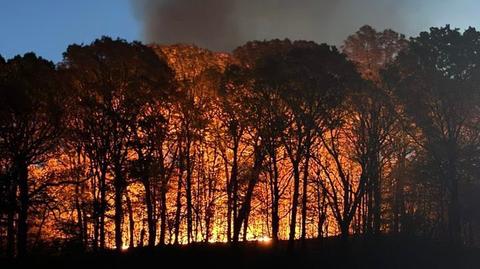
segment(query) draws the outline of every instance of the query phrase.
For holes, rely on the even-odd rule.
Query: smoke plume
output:
[[[433,6],[442,6],[435,0],[300,0],[131,0],[137,16],[144,25],[144,41],[164,44],[179,43],[193,43],[214,50],[229,51],[249,40],[260,40],[276,38],[304,39],[339,45],[349,35],[356,31],[360,26],[368,24],[380,30],[388,28],[407,34],[415,34],[436,21],[431,21],[429,14],[437,9]],[[437,12],[436,16],[442,16]]]

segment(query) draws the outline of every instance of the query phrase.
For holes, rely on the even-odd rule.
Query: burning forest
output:
[[[434,27],[411,39],[392,30],[377,31],[367,24],[351,35],[338,47],[301,40],[276,39],[246,42],[229,53],[217,52],[188,44],[158,45],[102,37],[88,44],[69,45],[58,65],[30,53],[8,59],[0,58],[0,257],[7,258],[72,253],[124,252],[168,246],[224,245],[233,246],[254,244],[293,251],[318,242],[328,242],[333,239],[346,243],[359,239],[414,238],[474,249],[480,245],[480,181],[480,33],[474,27],[463,31],[449,26]]]

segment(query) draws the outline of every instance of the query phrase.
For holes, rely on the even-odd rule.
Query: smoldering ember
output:
[[[0,267],[95,268],[167,267],[262,268],[480,268],[480,32],[473,27],[427,26],[407,36],[388,27],[389,17],[394,25],[402,25],[398,16],[389,16],[391,7],[401,11],[407,4],[356,3],[330,4],[326,1],[265,1],[264,5],[235,1],[140,1],[129,7],[140,20],[142,42],[113,37],[108,30],[89,40],[69,42],[56,63],[33,52],[16,52],[17,44],[0,47],[0,114]],[[335,43],[327,44],[319,38],[296,38],[295,32],[314,35],[316,31],[306,25],[326,23],[329,29],[322,34]],[[351,15],[357,27],[341,38],[345,25],[335,32],[335,14]],[[266,25],[275,25],[274,19],[292,15],[271,29],[278,35],[291,34],[293,39],[262,36]],[[375,26],[360,24],[373,11],[383,11]],[[18,27],[8,21],[13,15],[3,16],[0,30]],[[320,7],[324,16],[316,17],[308,10]],[[66,13],[51,22],[70,21]],[[6,5],[6,11],[24,5],[11,3]],[[59,24],[59,31],[72,32]],[[371,11],[354,13],[354,8]],[[23,19],[36,23],[35,17]],[[94,20],[109,20],[101,16]],[[245,24],[258,29],[246,29]]]

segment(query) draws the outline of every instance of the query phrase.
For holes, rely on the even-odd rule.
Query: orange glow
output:
[[[212,99],[197,92],[195,103],[207,104],[205,113],[209,120],[209,126],[198,133],[199,140],[194,142],[190,153],[195,167],[192,168],[192,205],[194,214],[190,242],[228,242],[227,201],[227,181],[232,168],[232,149],[229,141],[222,136],[227,132],[221,117],[221,107]],[[93,220],[93,207],[99,200],[99,188],[98,177],[91,169],[92,165],[86,155],[77,161],[77,157],[68,152],[54,158],[41,167],[36,167],[30,171],[33,182],[41,183],[51,179],[60,181],[68,176],[72,177],[72,181],[87,178],[79,184],[80,190],[75,190],[75,185],[59,185],[49,189],[49,195],[61,201],[58,211],[44,213],[46,221],[40,225],[43,239],[70,238],[76,235],[76,226],[68,232],[57,223],[76,223],[79,219],[86,224],[81,227],[90,245],[95,235],[95,224]],[[325,150],[320,147],[314,149],[316,156],[323,162],[324,168],[311,161],[309,175],[308,197],[309,197],[306,228],[306,238],[313,238],[319,236],[319,230],[323,232],[321,236],[331,236],[339,233],[339,229],[331,209],[324,203],[324,209],[319,208],[317,189],[321,188],[320,180],[325,180],[328,173],[333,183],[325,187],[334,193],[338,191],[336,183],[340,181],[335,173],[335,163]],[[147,245],[148,239],[147,209],[145,199],[145,186],[136,178],[131,178],[125,188],[122,227],[123,250],[128,250],[131,239],[134,246]],[[185,171],[180,176],[177,168],[173,169],[167,181],[165,209],[165,244],[184,244],[188,243],[186,214]],[[263,171],[255,188],[247,229],[240,231],[240,240],[256,241],[262,244],[270,244],[272,240],[272,188],[267,171]],[[278,147],[278,170],[279,186],[282,192],[278,205],[278,237],[282,240],[288,238],[293,192],[292,165],[285,155],[285,148]],[[203,50],[187,47],[157,48],[159,52],[166,54],[177,74],[189,78],[197,76],[211,66],[219,66],[221,71],[232,59],[222,54],[209,53],[200,61],[184,66],[189,61],[178,61],[190,50],[202,55]],[[240,197],[244,196],[246,187],[245,178],[252,166],[253,147],[247,140],[251,138],[247,132],[242,139],[238,149],[240,162],[239,175],[241,181],[238,192]],[[108,190],[106,194],[105,231],[105,247],[114,249],[114,222],[110,216],[114,216],[113,193]],[[352,178],[352,190],[358,188],[357,178],[360,172],[358,165],[350,161],[350,147],[345,134],[338,149],[341,153],[340,161],[347,163],[345,166]],[[165,157],[166,162],[175,163],[171,159],[178,141],[174,140],[179,127],[182,115],[174,111],[171,116],[168,133],[173,139],[165,143],[163,150],[172,154]],[[159,194],[161,189],[159,179],[155,177],[154,200],[156,228],[155,243],[158,244],[161,230],[160,217],[161,204]],[[321,209],[325,211],[326,216],[320,229],[318,213]],[[297,239],[300,235],[301,216],[298,214],[296,232]],[[110,170],[106,176],[106,185],[113,184],[113,176]],[[178,234],[175,234],[176,211],[180,211]],[[134,160],[139,157],[133,151],[128,158]],[[180,210],[177,209],[177,193],[180,193]],[[127,195],[131,208],[127,208]],[[192,69],[189,74],[185,69]],[[179,185],[179,179],[184,181]]]
[[[267,236],[263,236],[259,238],[258,237],[257,242],[264,244],[270,244],[272,240],[273,239]]]

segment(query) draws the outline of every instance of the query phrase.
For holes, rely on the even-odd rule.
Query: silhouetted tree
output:
[[[152,46],[157,53],[168,61],[169,65],[175,72],[176,79],[181,90],[182,97],[178,99],[175,105],[175,131],[177,138],[178,149],[177,172],[178,177],[175,221],[175,242],[178,243],[181,225],[182,209],[182,195],[185,194],[187,235],[187,243],[192,241],[194,226],[198,227],[199,204],[194,204],[194,200],[199,201],[195,196],[195,186],[199,179],[194,177],[199,148],[203,144],[202,137],[210,121],[206,116],[207,112],[211,109],[213,99],[216,93],[213,77],[208,78],[210,74],[223,71],[230,60],[228,54],[216,53],[191,45],[178,44],[169,46]]]
[[[230,106],[235,105],[236,113],[239,113],[241,120],[240,126],[232,120],[229,124],[236,124],[230,125],[231,131],[230,135],[233,140],[235,147],[235,139],[239,138],[238,128],[245,128],[245,135],[248,135],[252,153],[251,167],[241,175],[237,171],[233,174],[230,179],[232,200],[233,222],[233,229],[232,242],[238,242],[243,224],[245,228],[248,224],[248,215],[250,214],[251,204],[254,189],[258,181],[265,155],[262,137],[265,131],[264,126],[266,118],[263,113],[263,106],[258,104],[262,101],[260,95],[253,93],[253,83],[251,71],[252,70],[235,65],[228,68],[226,72],[223,91],[229,100]],[[243,181],[247,184],[243,197],[240,195],[241,187],[239,183]],[[232,176],[235,176],[240,178],[232,178]],[[240,176],[246,177],[241,179]]]
[[[151,247],[155,246],[157,226],[157,209],[160,202],[160,221],[160,244],[165,244],[166,214],[166,192],[168,187],[168,183],[174,168],[174,162],[167,159],[176,159],[176,149],[167,143],[171,131],[168,125],[171,124],[172,113],[170,103],[166,98],[158,98],[151,106],[145,110],[143,115],[139,118],[132,143],[132,147],[138,157],[132,161],[132,175],[140,180],[144,187],[145,191],[145,204],[147,211],[148,239],[148,245]]]
[[[381,79],[380,71],[395,60],[401,50],[403,50],[408,45],[408,41],[406,40],[404,35],[398,33],[392,30],[388,29],[382,32],[378,32],[368,24],[360,28],[357,32],[347,38],[342,47],[342,50],[356,66],[358,71],[364,78],[377,84],[381,83],[382,77]]]
[[[31,54],[5,61],[0,57],[0,248],[10,255],[25,255],[28,243],[30,249],[102,249],[173,243],[253,240],[271,236],[274,243],[289,238],[288,249],[292,249],[295,239],[340,235],[344,239],[351,235],[391,233],[436,238],[449,234],[451,239],[471,245],[476,243],[480,219],[475,212],[480,170],[479,94],[480,34],[473,27],[463,32],[449,27],[435,28],[407,42],[404,36],[390,30],[379,32],[367,25],[346,39],[341,53],[334,47],[303,41],[277,40],[248,42],[230,54],[213,52],[191,45],[151,46],[103,37],[90,44],[69,46],[59,67]]]
[[[442,187],[446,192],[448,204],[447,208],[448,218],[448,234],[452,240],[459,242],[461,237],[461,220],[459,204],[459,186],[465,179],[464,171],[468,171],[468,167],[475,166],[475,162],[464,161],[470,148],[478,146],[479,95],[478,93],[480,33],[473,28],[468,29],[462,33],[457,29],[452,29],[448,26],[440,28],[431,28],[429,32],[422,32],[419,37],[411,39],[409,47],[401,53],[393,65],[389,69],[387,77],[392,87],[404,106],[405,111],[421,132],[422,136],[416,139],[428,153],[428,157],[436,164],[437,177],[441,180]]]
[[[36,165],[41,165],[55,148],[57,140],[62,133],[61,124],[63,109],[62,98],[64,94],[53,63],[38,57],[31,52],[22,56],[17,56],[6,63],[0,78],[0,145],[1,151],[10,164],[11,176],[9,185],[10,195],[10,208],[8,236],[9,251],[12,252],[13,237],[12,216],[13,209],[17,210],[18,216],[16,230],[17,256],[25,256],[27,251],[30,198],[30,192],[29,167]]]
[[[283,122],[285,131],[280,138],[292,165],[294,180],[289,240],[292,244],[295,237],[301,178],[301,168],[303,165],[302,208],[301,238],[306,239],[307,200],[308,190],[310,153],[316,136],[325,130],[327,123],[331,120],[334,109],[342,100],[347,88],[346,82],[351,81],[356,74],[352,65],[335,48],[324,45],[318,45],[312,42],[304,42],[298,41],[290,44],[290,48],[271,52],[258,61],[256,69],[258,80],[262,87],[278,94],[281,101],[275,106],[283,109],[279,122]]]
[[[233,223],[237,216],[238,202],[238,185],[240,149],[241,140],[244,134],[246,127],[239,110],[240,109],[238,101],[239,101],[234,94],[223,89],[220,89],[220,106],[221,111],[219,117],[221,124],[219,135],[223,137],[223,140],[219,140],[219,146],[224,163],[226,175],[227,213],[227,241],[231,242],[232,239]],[[227,73],[224,80],[228,83],[230,73]],[[227,85],[222,85],[222,88],[227,87]],[[229,152],[231,152],[231,158],[229,153]]]
[[[350,100],[352,118],[352,124],[354,128],[355,141],[352,141],[356,149],[355,157],[365,171],[367,178],[366,195],[364,199],[367,206],[365,214],[367,215],[363,221],[364,231],[370,234],[379,234],[381,225],[382,189],[385,160],[392,155],[385,152],[397,122],[393,101],[380,76],[380,71],[393,61],[399,53],[407,44],[405,37],[391,30],[379,32],[367,25],[360,28],[355,34],[348,37],[343,47],[343,51],[356,66],[358,71],[371,84],[364,84],[362,88],[352,94]]]
[[[123,197],[127,185],[126,170],[132,143],[140,121],[144,118],[145,112],[160,99],[168,95],[171,88],[171,73],[166,63],[158,58],[153,50],[137,42],[129,43],[123,40],[113,40],[107,37],[103,37],[89,45],[72,45],[66,51],[62,65],[72,73],[72,86],[78,96],[79,115],[76,119],[76,125],[86,146],[103,151],[93,157],[100,159],[104,169],[108,167],[108,171],[113,177],[114,200],[115,214],[114,218],[115,226],[115,246],[119,251],[123,244],[122,239]],[[101,186],[100,191],[105,192],[106,186]],[[102,209],[106,204],[102,203]]]

